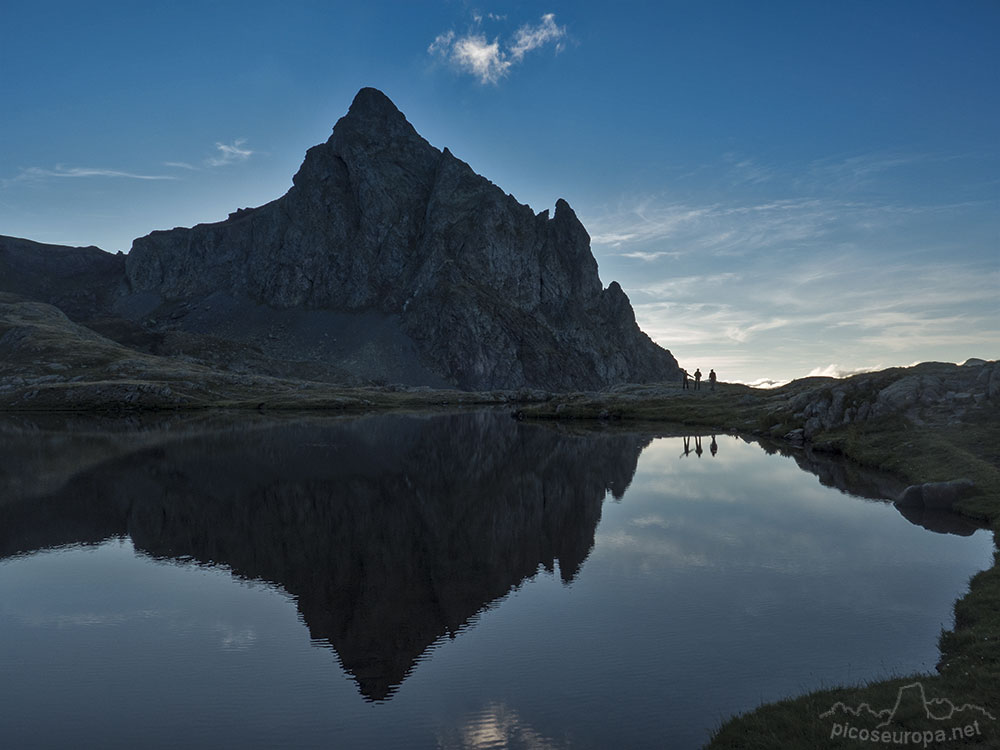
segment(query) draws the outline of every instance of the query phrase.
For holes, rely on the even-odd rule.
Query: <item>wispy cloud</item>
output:
[[[626,243],[656,242],[675,239],[684,229],[721,210],[720,205],[713,205],[697,207],[676,203],[657,203],[653,198],[641,198],[626,206],[621,206],[615,211],[596,217],[588,222],[591,233],[591,240],[594,245],[607,245],[618,248]]]
[[[496,84],[509,73],[513,65],[521,63],[527,53],[553,43],[557,52],[563,49],[566,32],[565,26],[557,26],[553,12],[542,15],[539,24],[524,24],[516,30],[511,39],[503,44],[498,36],[490,39],[478,27],[482,24],[483,16],[479,15],[473,16],[477,27],[461,36],[452,30],[439,34],[428,48],[428,53],[448,61],[458,69],[477,77],[482,84]],[[488,14],[486,18],[493,21],[501,20],[505,17]]]
[[[723,156],[723,161],[729,163],[728,176],[729,182],[733,185],[755,185],[771,181],[776,176],[773,168],[760,164],[755,158],[740,158],[737,154],[728,153]]]
[[[898,230],[905,230],[919,221],[940,220],[989,207],[986,200],[933,205],[902,205],[828,197],[806,197],[750,201],[740,204],[674,202],[667,198],[643,196],[624,200],[616,206],[584,217],[596,250],[604,247],[621,250],[615,255],[648,261],[651,253],[670,253],[672,257],[699,255],[722,257],[744,256],[815,249],[830,257],[830,251],[848,249],[879,235],[889,237]]]
[[[1000,346],[1000,270],[986,249],[974,249],[933,231],[941,222],[960,224],[989,206],[958,203],[925,206],[882,204],[830,196],[752,201],[737,205],[680,203],[650,197],[626,203],[584,222],[596,229],[593,241],[602,270],[610,265],[632,300],[639,326],[687,365],[711,363],[729,379],[784,381],[809,374],[841,377],[873,368],[929,359],[960,361],[970,356],[994,358]]]
[[[786,327],[792,324],[792,320],[785,318],[773,318],[768,320],[755,323],[748,325],[732,325],[726,329],[725,334],[728,338],[736,342],[742,343],[746,341],[754,334],[763,331]]]
[[[682,276],[670,275],[667,279],[649,281],[636,287],[636,291],[652,297],[687,300],[704,299],[706,291],[724,285],[733,285],[741,280],[741,274],[734,272],[723,272],[716,274],[702,274]],[[713,291],[712,296],[717,296]]]
[[[682,253],[670,251],[657,251],[653,252],[633,251],[634,252],[622,253],[620,255],[621,257],[632,258],[650,262],[657,260],[662,257],[679,257]]]
[[[556,26],[554,13],[549,13],[541,16],[541,23],[535,26],[525,24],[516,31],[514,37],[514,42],[510,47],[510,57],[515,61],[521,61],[526,53],[552,42],[556,43],[556,52],[562,51],[564,44],[562,40],[566,33],[565,27]]]
[[[842,203],[828,202],[811,199],[770,201],[739,206],[728,206],[721,204],[697,205],[657,201],[645,198],[588,221],[593,230],[592,242],[595,246],[630,247],[622,256],[648,259],[635,254],[643,243],[666,244],[676,254],[707,254],[717,256],[743,255],[780,248],[788,248],[825,242],[832,229],[839,225],[849,207]]]
[[[230,144],[226,144],[219,142],[215,143],[218,154],[214,157],[207,159],[206,162],[209,166],[215,167],[224,166],[234,163],[245,162],[255,151],[243,147],[247,140],[246,138],[238,138]]]
[[[0,180],[0,185],[5,187],[16,183],[45,181],[51,179],[76,178],[119,178],[151,181],[160,180],[172,180],[177,178],[171,175],[149,174],[142,174],[112,169],[102,168],[80,167],[68,168],[60,165],[50,169],[37,167],[23,168],[16,177]]]
[[[24,167],[15,176],[8,178],[0,178],[0,188],[7,188],[18,184],[37,183],[54,180],[96,178],[137,180],[144,181],[165,181],[181,179],[175,174],[142,173],[110,168],[88,167],[69,167],[59,164],[52,168],[38,167]],[[204,160],[203,164],[207,167],[219,167],[247,161],[256,151],[244,147],[248,139],[240,138],[228,144],[220,142],[215,143],[216,154]],[[188,162],[180,161],[164,161],[161,166],[190,171],[199,171],[202,167]]]
[[[679,257],[682,253],[670,251],[658,251],[652,252],[634,251],[632,252],[622,253],[618,254],[622,257],[638,259],[648,262],[654,261],[662,257]]]
[[[230,143],[216,142],[214,146],[215,154],[204,159],[199,163],[194,163],[183,161],[164,161],[163,166],[190,171],[200,171],[205,168],[214,168],[227,166],[232,164],[245,162],[258,152],[252,149],[246,148],[247,138],[238,138]]]
[[[838,189],[855,189],[885,173],[916,165],[936,159],[930,155],[922,154],[878,153],[865,153],[850,156],[826,158],[812,161],[805,171],[804,176]]]

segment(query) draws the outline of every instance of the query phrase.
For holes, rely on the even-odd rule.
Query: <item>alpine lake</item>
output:
[[[769,702],[825,687],[935,670],[939,632],[952,627],[953,605],[972,575],[992,564],[992,535],[949,513],[899,512],[888,499],[903,488],[846,462],[727,435],[682,436],[663,427],[519,423],[502,410],[339,417],[312,414],[140,417],[6,416],[0,424],[0,745],[12,748],[610,748],[695,748],[727,717]]]

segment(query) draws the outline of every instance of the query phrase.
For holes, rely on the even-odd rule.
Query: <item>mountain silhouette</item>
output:
[[[639,329],[629,299],[616,281],[604,288],[586,229],[565,199],[536,214],[448,151],[430,145],[381,91],[362,88],[326,142],[309,149],[286,194],[259,207],[238,209],[219,222],[152,232],[135,240],[128,255],[113,256],[96,248],[65,248],[0,236],[0,290],[59,307],[72,319],[125,346],[156,355],[183,355],[222,369],[358,385],[394,383],[475,390],[536,388],[548,390],[595,389],[619,383],[672,381],[679,372],[676,359]]]

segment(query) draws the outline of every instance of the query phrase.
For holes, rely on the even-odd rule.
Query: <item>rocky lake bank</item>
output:
[[[1000,539],[1000,364],[974,359],[964,364],[932,363],[857,375],[848,379],[806,378],[770,391],[720,383],[717,390],[682,390],[679,384],[624,386],[598,394],[565,395],[519,408],[517,415],[526,419],[582,419],[669,422],[707,431],[741,433],[773,438],[808,455],[838,454],[865,466],[889,471],[908,486],[894,498],[898,507],[944,507],[992,527],[995,543]],[[968,590],[955,604],[954,628],[941,632],[938,674],[918,676],[925,688],[949,697],[952,702],[995,708],[1000,702],[1000,551],[995,550],[993,566],[973,577]],[[710,748],[742,748],[853,746],[849,737],[831,738],[829,723],[820,717],[832,705],[892,705],[900,689],[917,678],[911,675],[871,684],[825,690],[769,705],[726,721],[715,734]],[[963,747],[995,748],[999,729],[992,725],[988,736],[968,737]],[[917,717],[902,725],[927,731],[927,717]],[[932,722],[929,747],[945,747]]]

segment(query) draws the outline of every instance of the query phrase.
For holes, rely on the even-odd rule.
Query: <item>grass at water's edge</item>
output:
[[[725,720],[713,733],[708,748],[749,750],[783,748],[870,747],[931,747],[1000,748],[1000,551],[995,551],[993,566],[970,579],[969,591],[956,602],[954,630],[941,632],[939,673],[903,676],[882,681],[823,690],[769,704]],[[960,502],[957,511],[991,524],[996,542],[1000,537],[1000,421],[996,407],[983,410],[983,418],[969,423],[939,426],[917,426],[900,416],[828,431],[814,438],[828,449],[866,466],[891,471],[909,484],[965,478],[974,480],[977,494]],[[579,398],[523,408],[521,417],[542,419],[591,418],[673,422],[716,432],[763,431],[775,417],[756,404],[741,405],[739,390],[691,398],[629,399]],[[838,702],[853,708],[866,703],[876,711],[894,707],[902,687],[919,682],[928,700],[945,699],[960,707],[967,704],[984,708],[995,720],[971,708],[944,721],[911,712],[881,729],[877,726],[883,718],[826,713]]]

